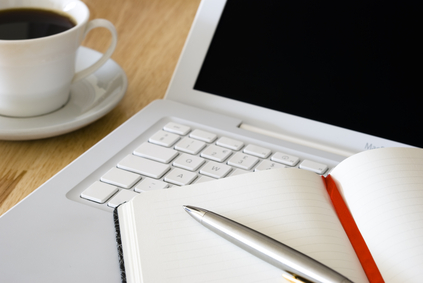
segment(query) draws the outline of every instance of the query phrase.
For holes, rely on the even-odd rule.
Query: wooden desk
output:
[[[197,10],[200,0],[83,0],[90,9],[92,19],[97,18],[104,18],[110,20],[116,26],[119,36],[118,45],[112,57],[125,71],[128,77],[129,85],[125,96],[116,108],[99,120],[79,130],[64,135],[46,139],[29,141],[0,141],[0,216],[104,137],[141,109],[155,99],[163,98]],[[82,45],[104,53],[110,37],[107,30],[97,29],[89,34]]]

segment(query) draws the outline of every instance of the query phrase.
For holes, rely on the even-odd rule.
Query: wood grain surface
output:
[[[118,30],[118,45],[112,57],[124,70],[128,77],[129,85],[125,96],[115,109],[99,120],[79,130],[63,135],[51,138],[27,141],[0,141],[0,216],[104,137],[153,100],[163,98],[197,10],[201,0],[83,0],[89,8],[91,13],[90,19],[103,18],[110,20]],[[83,45],[101,52],[105,51],[109,43],[110,37],[106,29],[94,29],[84,41]]]

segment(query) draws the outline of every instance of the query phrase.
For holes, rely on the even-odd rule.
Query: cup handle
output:
[[[110,32],[112,36],[112,41],[107,51],[103,54],[101,58],[92,65],[83,70],[76,73],[73,78],[72,83],[76,82],[86,77],[95,71],[103,65],[110,58],[116,47],[117,43],[117,32],[114,26],[110,21],[103,19],[94,19],[88,23],[85,32],[84,37],[93,29],[98,27],[102,27],[107,28]]]

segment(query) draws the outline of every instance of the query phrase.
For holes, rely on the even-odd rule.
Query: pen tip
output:
[[[200,208],[193,206],[187,205],[183,205],[184,208],[186,212],[192,216],[194,218],[201,223],[201,219],[207,211],[204,210]]]
[[[187,205],[183,205],[184,210],[188,213],[191,214],[194,208],[193,206]]]

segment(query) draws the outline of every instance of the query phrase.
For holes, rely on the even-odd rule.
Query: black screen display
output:
[[[423,135],[419,132],[422,115],[420,98],[422,94],[421,23],[417,1],[384,1],[368,0],[364,1],[260,0],[228,0],[196,82],[195,89],[299,116],[416,146],[423,147]]]

